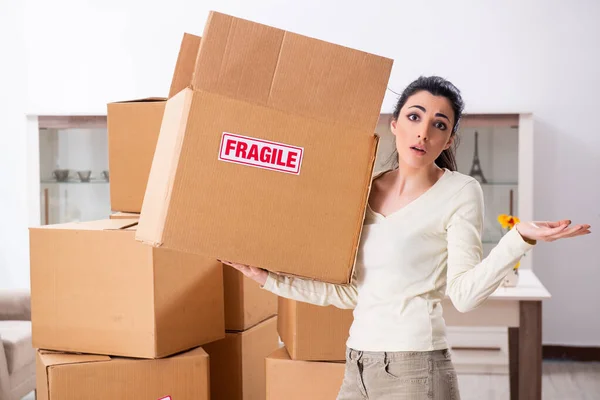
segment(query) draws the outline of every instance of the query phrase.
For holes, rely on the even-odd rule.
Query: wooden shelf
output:
[[[38,119],[39,129],[63,129],[74,128],[78,129],[101,128],[107,128],[107,116],[39,116]]]
[[[77,181],[63,181],[47,180],[43,180],[39,183],[44,184],[108,184],[109,182],[110,181],[102,180],[91,180],[87,182]]]

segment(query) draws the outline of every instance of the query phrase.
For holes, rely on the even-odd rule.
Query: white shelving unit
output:
[[[28,161],[28,182],[30,205],[30,226],[62,223],[107,218],[110,213],[110,191],[108,165],[108,141],[106,116],[28,116],[28,153],[31,157]],[[61,169],[63,174],[68,170],[68,176],[61,176]]]

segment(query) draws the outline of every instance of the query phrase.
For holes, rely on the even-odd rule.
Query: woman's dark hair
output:
[[[408,98],[420,91],[426,91],[435,96],[442,96],[448,99],[452,107],[454,114],[454,123],[451,134],[456,135],[464,108],[464,102],[459,90],[450,82],[443,78],[436,76],[425,77],[421,76],[406,87],[400,96],[393,112],[392,119],[397,121],[400,111],[405,104]],[[453,146],[443,151],[435,161],[436,165],[441,168],[446,168],[452,171],[456,171],[457,167],[456,163],[455,150],[458,143],[458,138],[455,138]],[[395,148],[391,157],[394,167],[397,167],[398,157],[397,151]]]

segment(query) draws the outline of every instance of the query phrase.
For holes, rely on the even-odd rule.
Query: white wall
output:
[[[104,113],[106,102],[131,98],[166,95],[182,31],[201,34],[209,8],[383,55],[396,59],[389,87],[398,91],[420,74],[442,74],[462,89],[470,112],[533,112],[536,118],[535,187],[535,216],[540,219],[570,218],[577,222],[600,223],[600,184],[600,135],[597,124],[600,60],[600,3],[594,0],[565,2],[536,0],[495,2],[453,1],[410,2],[393,0],[374,2],[350,0],[344,2],[252,0],[172,1],[149,7],[150,2],[129,0],[59,1],[26,0],[26,31],[13,11],[5,15],[6,0],[0,8],[2,40],[8,40],[11,63],[2,63],[2,100],[10,99],[10,117],[2,120],[3,145],[0,151],[0,179],[7,195],[0,200],[5,216],[0,238],[0,285],[27,285],[24,184],[24,132],[21,113],[44,114]],[[596,283],[600,281],[600,263],[593,247],[600,244],[597,234],[581,239],[537,246],[534,269],[555,297],[544,305],[544,339],[546,343],[600,345],[600,319],[595,317],[600,298]],[[11,104],[22,100],[23,71],[28,73],[27,105]],[[382,111],[390,112],[395,96],[388,92]],[[22,34],[25,33],[26,51],[22,51]],[[17,57],[26,53],[26,64]]]
[[[27,146],[26,123],[24,115],[26,108],[25,98],[26,90],[24,32],[24,18],[22,2],[16,1],[0,1],[0,194],[0,208],[2,215],[0,226],[0,288],[28,286],[29,273],[28,266],[28,207],[26,151]]]

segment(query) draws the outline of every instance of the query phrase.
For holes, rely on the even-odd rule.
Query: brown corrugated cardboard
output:
[[[166,101],[162,99],[145,99],[137,101],[117,102],[108,104],[107,109],[111,207],[112,211],[140,212],[148,178],[159,133]]]
[[[243,331],[272,316],[277,314],[277,296],[272,293],[262,289],[256,282],[245,276],[240,272],[229,266],[224,266],[223,274],[224,284],[225,308],[225,326],[226,330],[237,331]]]
[[[352,310],[339,309],[332,306],[322,307],[278,297],[278,332],[292,359],[299,360],[340,361],[345,359],[346,344],[349,334],[349,330],[353,320]]]
[[[147,246],[134,239],[136,219],[109,219],[98,221],[52,225],[30,229],[32,331],[34,347],[53,350],[147,358],[157,358],[166,356],[225,337],[222,265],[214,260],[189,254]]]
[[[266,400],[331,400],[335,400],[343,381],[345,366],[344,362],[296,361],[291,359],[285,347],[277,350],[266,358]]]
[[[192,80],[194,89],[205,91],[258,104],[275,109],[320,120],[333,122],[356,128],[360,132],[347,132],[347,135],[373,136],[392,65],[392,60],[242,19],[211,11],[208,19],[197,59],[196,72]]]
[[[139,218],[139,213],[119,212],[115,212],[111,214],[110,214],[109,218],[112,219],[134,219]]]
[[[140,213],[150,170],[160,129],[166,102],[166,98],[150,98],[146,99],[109,103],[107,106],[111,208],[111,210]],[[185,33],[183,37],[174,73],[172,79],[170,97],[191,84],[196,58],[201,39],[200,37]]]
[[[378,140],[374,132],[392,64],[392,60],[217,13],[211,13],[203,35],[192,85],[168,100],[148,184],[136,239],[150,244],[262,267],[270,270],[337,283],[349,283],[361,232]]]
[[[191,85],[192,79],[196,64],[196,60],[201,41],[201,37],[193,35],[188,33],[184,33],[180,48],[176,65],[169,93],[169,98],[171,98],[182,90]]]
[[[201,347],[196,349],[167,358],[156,360],[145,360],[81,354],[61,353],[38,350],[36,364],[37,400],[74,400],[137,399],[160,400],[164,399],[181,400],[209,400],[209,356]]]
[[[265,398],[265,358],[280,346],[277,333],[277,316],[271,318],[243,332],[228,332],[225,339],[202,346],[210,356],[211,400],[252,400]]]

